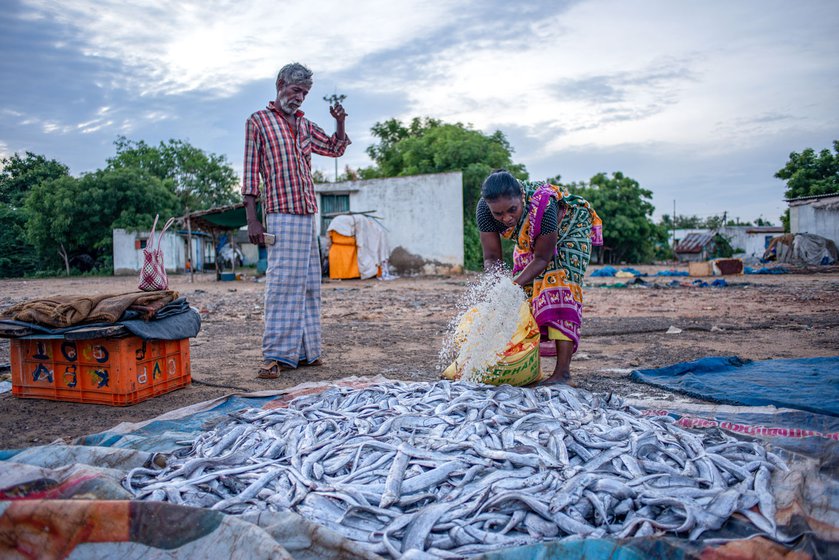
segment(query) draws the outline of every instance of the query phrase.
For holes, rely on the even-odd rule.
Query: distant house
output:
[[[149,243],[150,231],[135,231],[118,228],[113,230],[113,259],[114,275],[128,275],[138,273],[143,263],[143,251]],[[164,265],[168,272],[184,272],[187,268],[187,233],[183,231],[173,231],[169,230],[163,235],[160,241],[160,247],[164,256]],[[215,251],[210,236],[199,232],[193,232],[193,254],[196,262],[191,264],[198,271],[214,268]],[[156,238],[153,242],[156,248],[158,244]]]
[[[787,200],[790,212],[790,229],[793,234],[807,233],[817,235],[831,240],[839,245],[839,193],[836,194],[811,196],[792,199]]]
[[[330,220],[336,216],[349,213],[368,213],[376,218],[386,230],[387,244],[391,249],[389,264],[392,271],[402,274],[433,274],[461,271],[464,263],[462,173],[456,172],[333,183],[315,184],[315,190],[319,198],[319,217],[317,224],[320,236],[325,236]]]
[[[735,253],[747,257],[761,258],[773,238],[784,233],[784,228],[779,226],[725,226],[716,230],[702,229],[688,229],[676,230],[676,245],[675,250],[678,260],[689,262],[708,260],[713,257],[715,247],[713,241],[715,235],[720,234],[728,240]]]
[[[700,262],[710,259],[714,251],[714,233],[709,230],[704,232],[693,232],[686,234],[683,239],[678,240],[674,249],[678,260],[682,262]]]
[[[717,231],[726,237],[734,249],[736,253],[741,253],[748,257],[754,257],[761,258],[771,242],[773,238],[784,234],[784,228],[781,226],[726,226]]]

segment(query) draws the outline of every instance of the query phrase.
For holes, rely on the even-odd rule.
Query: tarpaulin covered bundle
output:
[[[120,484],[127,471],[138,468],[156,469],[171,451],[194,439],[215,423],[244,408],[276,409],[285,407],[296,397],[320,394],[334,384],[308,383],[288,390],[229,396],[176,410],[144,423],[124,423],[102,433],[81,438],[72,445],[57,444],[0,453],[0,534],[0,557],[27,550],[58,550],[55,557],[104,558],[299,558],[379,558],[358,544],[290,512],[266,512],[244,516],[230,516],[218,512],[152,502],[126,501],[129,492]],[[735,434],[748,434],[770,444],[775,452],[784,454],[791,471],[779,474],[774,489],[778,527],[793,541],[786,547],[760,537],[745,519],[734,517],[719,529],[706,532],[696,542],[680,536],[617,540],[574,538],[559,542],[543,542],[520,549],[511,548],[484,556],[495,560],[581,558],[653,559],[782,558],[792,550],[796,558],[836,558],[839,529],[839,419],[810,413],[734,407],[631,401],[649,415],[669,415],[683,426],[698,430],[723,430]],[[387,380],[380,378],[338,380],[335,385],[361,389]],[[785,427],[796,423],[810,429],[794,431]]]
[[[763,260],[789,263],[799,265],[830,265],[836,263],[839,258],[839,251],[834,241],[818,235],[807,233],[800,233],[796,234],[787,234],[772,239],[763,256]]]
[[[182,297],[177,297],[177,292],[166,291],[162,292],[140,292],[111,296],[58,296],[54,298],[25,302],[6,309],[0,315],[0,338],[16,338],[34,335],[61,335],[68,339],[123,336],[131,334],[146,340],[177,340],[196,337],[201,327],[200,314]]]
[[[690,362],[685,362],[662,368],[633,371],[631,379],[686,394],[704,400],[728,404],[754,406],[771,405],[798,409],[823,414],[839,416],[839,384],[836,379],[839,368],[839,357],[810,358],[752,361],[734,357],[709,357]]]
[[[329,223],[328,230],[331,240],[335,243],[334,250],[330,247],[330,278],[349,278],[358,277],[365,279],[376,277],[382,265],[389,257],[390,251],[384,226],[375,219],[365,215],[357,214],[335,216]],[[332,275],[333,258],[337,261],[337,265],[342,270],[337,270],[335,276]],[[355,263],[348,263],[347,258],[357,259]]]

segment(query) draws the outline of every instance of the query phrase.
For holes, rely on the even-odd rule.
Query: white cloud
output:
[[[760,141],[760,135],[781,134],[794,124],[826,130],[839,125],[834,98],[839,75],[837,60],[839,11],[822,2],[806,4],[626,2],[615,0],[595,0],[581,3],[551,18],[535,21],[520,40],[495,43],[479,39],[456,43],[415,61],[418,67],[411,82],[367,79],[362,86],[405,91],[410,103],[402,116],[431,115],[451,121],[469,122],[481,129],[524,127],[531,137],[544,139],[541,151],[530,155],[537,158],[569,148],[657,144],[689,147],[710,153]],[[767,119],[765,115],[780,115],[784,118]]]
[[[515,137],[516,159],[540,177],[561,172],[567,180],[583,180],[598,171],[623,170],[671,200],[678,185],[694,184],[703,201],[727,198],[740,185],[780,184],[771,176],[790,151],[822,146],[839,128],[835,99],[839,86],[839,6],[835,2],[766,0],[685,2],[661,0],[587,0],[552,3],[525,0],[513,6],[500,0],[422,2],[418,0],[361,0],[357,2],[285,0],[195,0],[173,3],[160,0],[22,0],[26,8],[21,17],[62,27],[55,40],[65,50],[106,61],[94,82],[106,105],[64,118],[71,125],[26,112],[4,114],[69,141],[81,133],[105,130],[142,134],[147,125],[170,120],[160,128],[188,137],[207,123],[190,120],[206,106],[232,105],[217,99],[232,96],[254,81],[270,84],[279,66],[294,59],[306,63],[329,85],[337,81],[349,96],[353,147],[340,164],[367,165],[362,149],[374,140],[363,128],[380,119],[428,116],[467,123],[487,132],[500,129]],[[362,97],[386,100],[385,107],[358,105]],[[212,126],[226,126],[228,115],[214,115]],[[181,102],[200,111],[180,111]],[[315,162],[332,171],[332,161]],[[238,165],[240,152],[229,158]]]
[[[66,134],[72,131],[77,127],[65,124],[52,120],[47,120],[39,122],[41,129],[44,134]]]
[[[176,94],[191,91],[204,91],[210,96],[224,96],[236,92],[243,84],[275,75],[281,65],[292,60],[302,61],[318,72],[331,72],[352,67],[368,55],[403,45],[423,35],[445,19],[450,9],[444,2],[427,3],[420,0],[366,0],[362,2],[313,2],[304,0],[249,2],[231,0],[179,2],[174,4],[163,0],[128,2],[121,0],[70,0],[63,2],[44,0],[26,0],[29,10],[28,17],[42,16],[63,24],[72,31],[84,54],[118,61],[124,65],[124,73],[111,85],[138,89],[141,94]]]

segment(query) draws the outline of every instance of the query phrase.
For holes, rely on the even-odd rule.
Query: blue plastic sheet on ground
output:
[[[772,274],[786,274],[790,272],[787,269],[782,267],[776,267],[772,268],[764,267],[756,269],[747,265],[744,269],[745,274],[759,275]]]
[[[626,560],[680,560],[686,557],[685,551],[675,546],[671,546],[665,539],[636,539],[622,542],[606,539],[591,539],[560,542],[547,542],[493,552],[478,556],[476,560],[582,560],[593,559]]]
[[[670,269],[671,270],[663,270],[656,273],[657,276],[689,276],[689,273],[687,271],[683,271]]]
[[[623,272],[627,272],[632,274],[636,277],[645,277],[649,275],[646,273],[642,273],[636,269],[635,269],[631,267],[625,267],[620,270]]]
[[[735,357],[709,357],[657,369],[637,370],[630,375],[633,380],[680,392],[696,398],[725,404],[754,406],[771,405],[830,415],[839,416],[839,357],[788,359],[757,361],[745,360]]]
[[[614,277],[618,271],[613,267],[607,265],[600,269],[595,270],[591,273],[591,277]]]
[[[222,400],[214,407],[186,416],[169,419],[158,419],[148,423],[128,433],[107,431],[78,438],[75,444],[105,447],[126,448],[145,451],[170,452],[179,447],[178,442],[193,439],[202,432],[206,423],[241,409],[253,407],[260,407],[277,397],[249,397],[231,396]]]

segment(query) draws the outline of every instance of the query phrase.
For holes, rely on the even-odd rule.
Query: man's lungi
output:
[[[322,347],[320,297],[321,271],[320,257],[315,229],[315,215],[305,215],[269,213],[267,217],[267,232],[277,236],[274,245],[267,246],[268,258],[265,294],[265,326],[263,338],[263,356],[265,360],[273,360],[294,367],[300,362],[311,363],[320,357]]]

